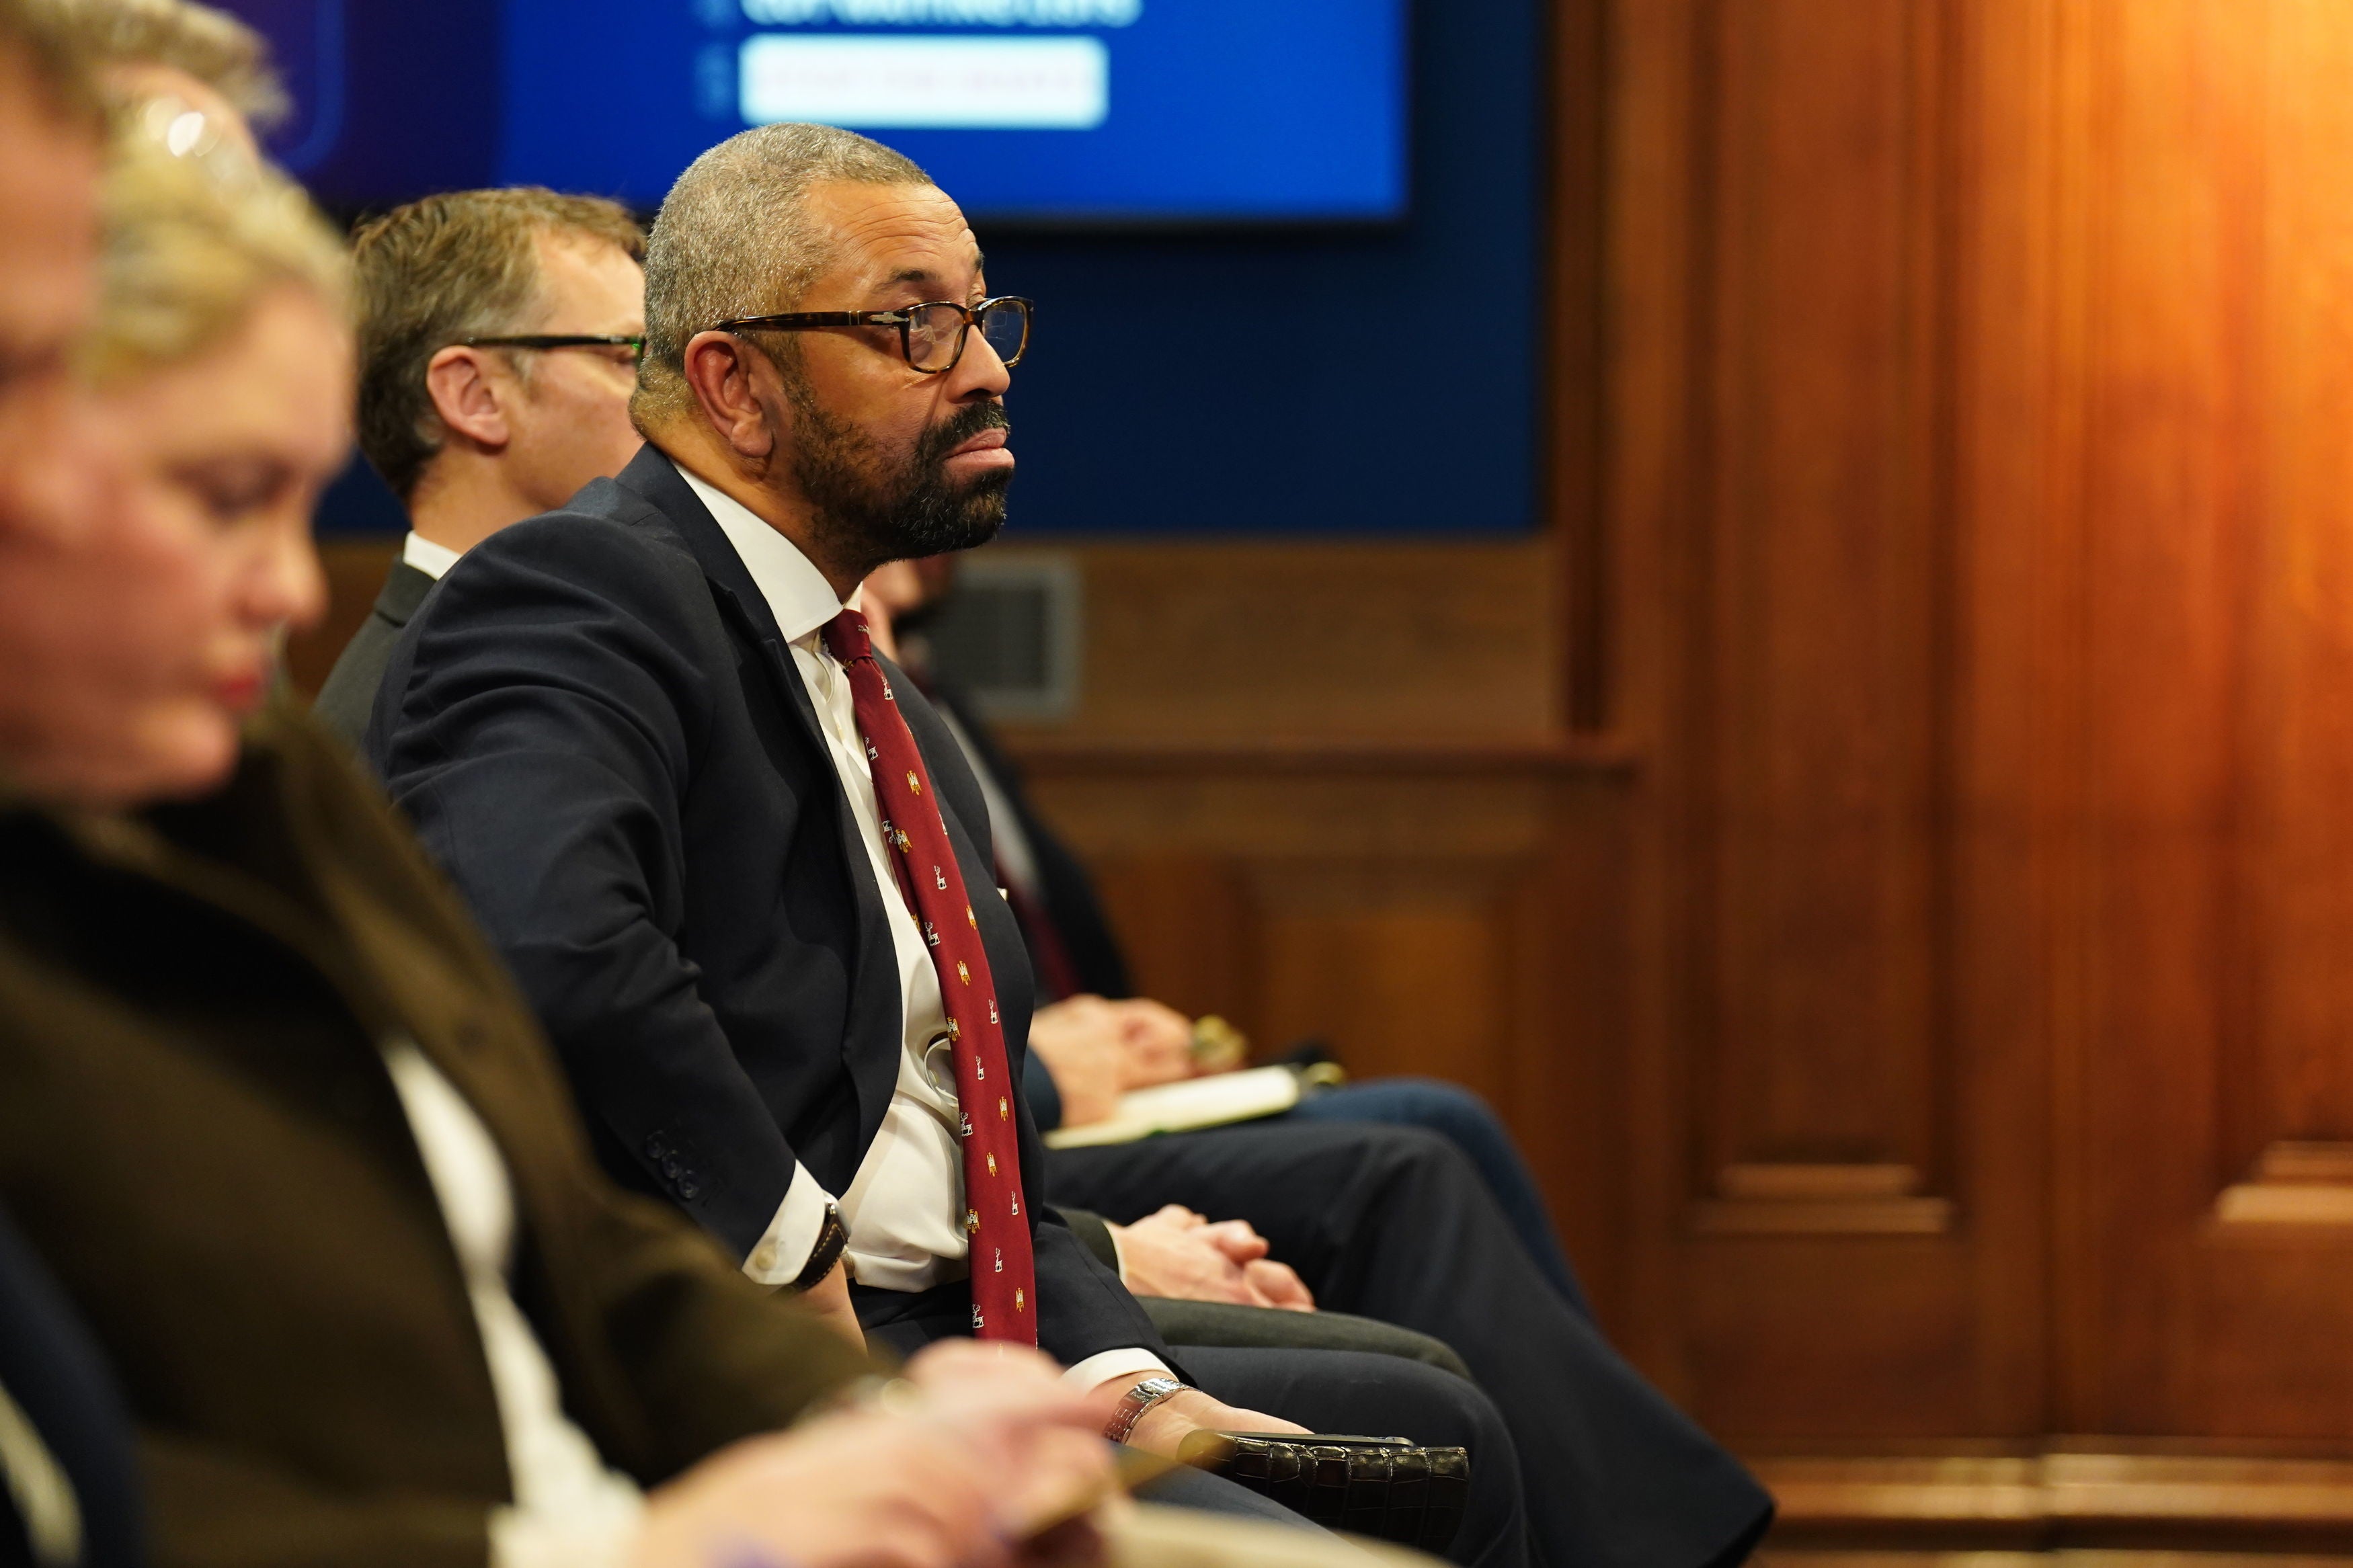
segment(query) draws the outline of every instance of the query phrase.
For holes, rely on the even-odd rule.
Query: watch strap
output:
[[[818,1236],[803,1270],[786,1289],[798,1292],[812,1289],[828,1275],[846,1249],[849,1235],[837,1204],[828,1202]]]

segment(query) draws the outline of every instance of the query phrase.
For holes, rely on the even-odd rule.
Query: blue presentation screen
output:
[[[854,127],[908,153],[975,216],[1062,222],[1379,222],[1403,217],[1407,203],[1405,0],[505,0],[499,52],[502,61],[496,179],[616,195],[649,208],[697,152],[748,124],[802,119]]]

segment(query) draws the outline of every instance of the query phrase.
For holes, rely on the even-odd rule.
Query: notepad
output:
[[[1121,1097],[1115,1114],[1101,1121],[1060,1129],[1043,1135],[1046,1145],[1057,1149],[1117,1144],[1162,1134],[1225,1125],[1282,1114],[1300,1102],[1302,1079],[1293,1068],[1279,1065],[1198,1078],[1128,1092]]]

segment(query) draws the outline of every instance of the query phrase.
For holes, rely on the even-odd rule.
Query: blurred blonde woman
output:
[[[1090,1557],[1100,1542],[1083,1516],[1111,1479],[1099,1410],[1039,1358],[955,1345],[913,1363],[894,1399],[844,1401],[872,1368],[859,1346],[742,1277],[683,1215],[621,1195],[599,1175],[537,1029],[456,900],[334,741],[267,695],[274,635],[318,616],[323,591],[307,531],[313,499],[343,458],[353,384],[342,251],[294,188],[247,158],[161,143],[133,129],[109,177],[100,317],[79,359],[112,459],[121,534],[142,542],[46,577],[40,624],[9,638],[0,684],[51,679],[99,643],[143,679],[119,683],[0,789],[0,1196],[118,1370],[136,1426],[158,1563],[690,1568],[793,1563],[802,1568],[994,1568],[1042,1555],[1021,1543],[1042,1527],[1063,1557]]]
[[[116,795],[185,795],[216,786],[235,761],[238,726],[257,710],[268,690],[280,628],[310,625],[324,609],[323,582],[309,534],[312,505],[348,450],[353,371],[346,261],[340,244],[295,186],[234,151],[177,155],[137,123],[126,126],[105,185],[100,316],[79,357],[128,511],[156,548],[184,551],[195,622],[178,647],[156,653],[174,661],[171,679],[137,711],[118,716],[129,727],[125,773],[98,785]]]

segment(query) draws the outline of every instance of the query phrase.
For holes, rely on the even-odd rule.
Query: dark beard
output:
[[[795,480],[813,508],[812,529],[821,548],[865,574],[886,563],[970,549],[994,538],[1005,522],[1010,472],[994,471],[959,486],[944,467],[950,451],[983,431],[1010,426],[1002,405],[992,402],[969,405],[925,432],[905,459],[893,463],[865,433],[833,417],[788,376],[787,394],[794,405],[797,437],[793,460]]]

